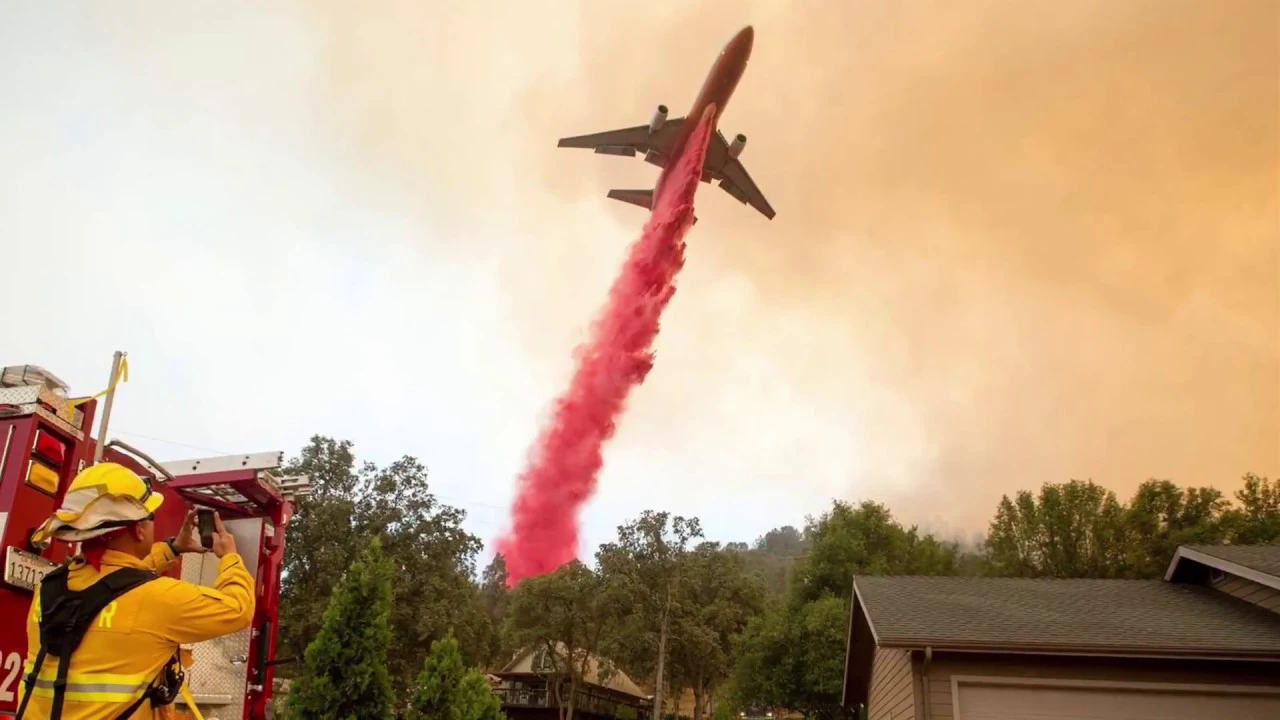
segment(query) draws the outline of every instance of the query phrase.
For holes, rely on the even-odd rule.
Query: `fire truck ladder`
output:
[[[283,452],[264,452],[252,454],[223,456],[156,463],[147,459],[152,468],[165,477],[167,485],[192,503],[216,510],[227,519],[273,516],[283,504],[308,495],[310,491],[310,478],[304,475],[288,476],[280,471],[283,461]],[[112,444],[124,446],[120,441],[113,440]]]

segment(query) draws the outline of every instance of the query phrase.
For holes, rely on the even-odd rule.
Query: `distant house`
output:
[[[857,577],[854,583],[843,698],[847,710],[865,705],[868,720],[1066,720],[1114,720],[1134,718],[1220,718],[1224,720],[1275,720],[1280,717],[1280,546],[1184,546],[1177,551],[1163,580],[1045,579],[938,577]]]
[[[525,650],[517,654],[513,660],[500,670],[491,674],[496,679],[495,692],[502,701],[504,711],[510,720],[557,720],[559,716],[551,678],[555,668],[545,649]],[[587,720],[611,720],[629,715],[628,709],[633,713],[630,717],[643,718],[652,706],[652,700],[624,673],[619,670],[602,672],[602,660],[592,656],[588,661],[588,673],[578,690],[575,717]],[[569,681],[563,680],[562,691],[567,697]]]

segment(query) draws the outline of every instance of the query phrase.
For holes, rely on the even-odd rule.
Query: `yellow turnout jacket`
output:
[[[205,587],[164,576],[128,591],[104,608],[71,658],[62,716],[63,720],[113,720],[139,698],[178,652],[180,645],[207,640],[242,630],[252,622],[255,602],[254,580],[238,554],[228,554],[221,559],[215,587]],[[166,542],[155,543],[148,558],[141,560],[123,553],[108,550],[102,560],[102,575],[127,567],[164,572],[178,561]],[[23,720],[48,720],[55,680],[61,659],[46,655]],[[40,587],[37,587],[27,621],[28,653],[23,679],[32,669],[39,647]],[[70,564],[67,586],[70,591],[81,591],[93,584],[101,575],[79,557]],[[145,701],[133,715],[140,720],[149,718],[153,708]],[[20,687],[19,703],[26,688]]]

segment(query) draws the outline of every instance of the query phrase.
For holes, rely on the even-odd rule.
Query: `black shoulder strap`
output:
[[[158,577],[157,573],[133,568],[122,568],[105,575],[83,591],[75,592],[68,590],[68,571],[65,565],[53,570],[41,581],[39,594],[40,610],[39,630],[40,634],[40,648],[32,668],[25,680],[26,692],[14,720],[21,720],[46,655],[52,655],[60,659],[49,720],[61,720],[71,656],[78,647],[91,625],[108,605],[123,594]]]
[[[122,568],[103,576],[88,588],[78,592],[70,591],[67,586],[68,573],[64,571],[46,577],[42,583],[40,592],[41,616],[39,624],[42,647],[47,648],[50,655],[58,657],[69,657],[79,645],[84,635],[103,609],[123,594],[157,577],[156,573],[134,568]]]
[[[41,640],[37,654],[30,671],[24,681],[25,692],[15,715],[15,720],[22,720],[23,716],[32,696],[39,672],[48,653],[48,649],[44,641],[43,623],[44,624],[46,604],[45,599],[48,593],[56,595],[66,592],[67,586],[68,566],[64,564],[46,574],[38,586],[35,601],[40,603],[40,622]]]

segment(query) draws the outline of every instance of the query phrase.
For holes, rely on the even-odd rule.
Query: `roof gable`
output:
[[[1166,582],[1176,580],[1187,563],[1194,563],[1244,578],[1280,591],[1280,545],[1186,545],[1178,548],[1165,575]]]
[[[876,649],[880,644],[862,603],[856,580],[853,585],[853,600],[851,604],[847,634],[845,664],[842,686],[842,707],[851,708],[865,703],[869,700],[870,684]]]
[[[1152,580],[987,578],[891,576],[855,578],[856,603],[867,616],[867,628],[879,647],[895,647],[1150,656],[1250,657],[1280,660],[1280,617],[1205,587]]]

